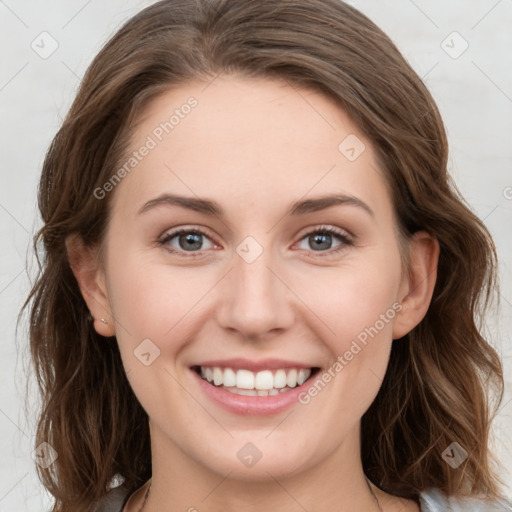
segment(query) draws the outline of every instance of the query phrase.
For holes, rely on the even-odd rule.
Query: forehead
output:
[[[389,209],[389,199],[385,183],[370,143],[342,109],[329,97],[311,89],[300,88],[284,81],[220,76],[210,82],[190,82],[161,94],[148,105],[138,120],[124,164],[131,160],[132,165],[125,166],[129,171],[116,191],[117,200],[129,208],[164,192],[169,192],[215,198],[229,209],[229,202],[270,209],[304,196],[343,192],[357,196],[377,209]]]

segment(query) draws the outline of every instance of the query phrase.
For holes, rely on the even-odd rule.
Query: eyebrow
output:
[[[148,201],[139,209],[138,214],[142,214],[156,207],[164,205],[169,206],[178,206],[211,216],[223,217],[224,213],[222,207],[215,201],[195,197],[183,196],[167,193],[165,193],[157,197]],[[357,197],[347,194],[333,194],[314,198],[297,201],[292,204],[287,213],[292,216],[302,215],[319,211],[335,206],[346,205],[358,207],[367,212],[370,216],[375,217],[373,210],[367,204]]]

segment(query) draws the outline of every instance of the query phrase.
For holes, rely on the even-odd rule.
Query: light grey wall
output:
[[[36,477],[31,456],[34,427],[33,418],[24,419],[25,370],[22,357],[26,352],[26,324],[22,323],[15,345],[15,322],[17,313],[29,289],[29,280],[25,271],[27,247],[39,223],[35,202],[37,182],[45,151],[69,106],[85,68],[110,34],[125,20],[150,2],[137,0],[74,0],[68,1],[0,0],[0,100],[1,112],[0,153],[2,157],[0,197],[0,234],[2,257],[0,271],[0,313],[1,345],[0,370],[3,381],[0,391],[0,511],[41,511],[50,503]],[[502,283],[502,310],[489,318],[493,342],[504,357],[507,391],[496,425],[497,450],[505,465],[502,477],[509,482],[512,495],[512,278],[512,0],[360,0],[350,2],[369,16],[390,35],[431,90],[444,117],[451,145],[450,169],[466,198],[494,235],[501,261]]]

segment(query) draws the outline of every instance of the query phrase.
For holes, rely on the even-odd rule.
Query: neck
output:
[[[242,510],[246,512],[257,512],[268,509],[277,509],[283,512],[290,512],[302,509],[313,511],[320,510],[334,510],[341,512],[360,510],[375,512],[382,510],[375,495],[372,491],[363,472],[360,457],[358,428],[347,436],[342,445],[336,447],[320,461],[308,461],[307,468],[300,472],[280,471],[272,466],[272,457],[268,458],[264,468],[261,460],[258,474],[256,465],[244,474],[236,471],[240,468],[227,466],[219,471],[204,466],[185,453],[156,427],[151,424],[152,464],[153,473],[150,493],[142,512],[197,510],[212,512],[232,512]]]

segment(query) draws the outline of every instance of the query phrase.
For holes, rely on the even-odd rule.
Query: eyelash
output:
[[[329,249],[325,251],[307,251],[313,253],[317,257],[327,257],[323,255],[332,255],[354,244],[352,237],[345,232],[329,226],[320,226],[303,234],[299,240],[299,242],[314,234],[326,234],[333,235],[341,241],[340,245],[333,249]],[[159,245],[164,246],[168,251],[181,257],[190,258],[188,257],[202,257],[201,251],[191,251],[177,250],[167,245],[169,241],[182,234],[198,234],[210,239],[207,233],[201,229],[192,227],[190,228],[181,228],[166,234],[158,241]]]

